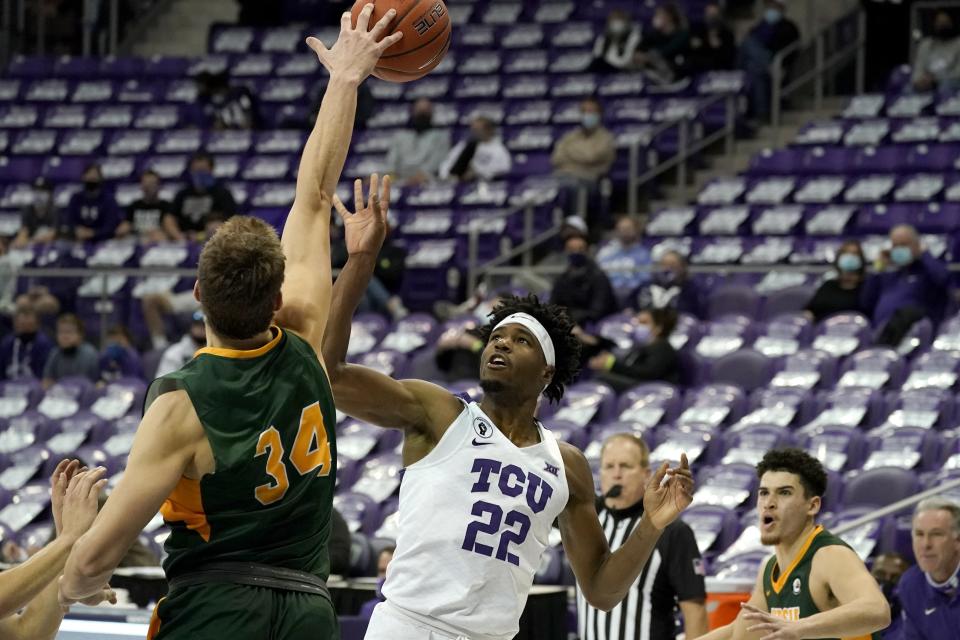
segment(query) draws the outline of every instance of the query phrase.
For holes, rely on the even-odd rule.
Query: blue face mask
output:
[[[908,265],[913,262],[913,252],[909,247],[903,246],[896,246],[891,249],[890,254],[891,261],[898,267],[903,267]]]
[[[848,273],[859,271],[862,267],[862,261],[858,255],[846,253],[839,256],[837,262],[837,266],[840,271]]]
[[[639,324],[634,328],[633,335],[634,342],[640,345],[650,344],[652,336],[651,327],[646,324]]]
[[[586,254],[580,253],[571,253],[567,256],[569,264],[573,267],[580,267],[584,266],[587,262],[587,258]]]
[[[781,10],[772,7],[765,10],[764,14],[764,18],[766,22],[770,24],[774,24],[778,22],[782,19],[782,14]]]
[[[208,189],[214,185],[215,178],[211,172],[205,171],[192,171],[190,174],[191,180],[195,187],[199,188]]]
[[[594,129],[598,127],[600,123],[600,118],[598,113],[583,113],[582,116],[581,123],[584,128],[590,130]]]

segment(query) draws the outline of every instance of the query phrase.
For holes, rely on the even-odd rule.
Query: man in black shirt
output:
[[[673,640],[676,636],[675,614],[678,605],[683,615],[686,638],[693,639],[706,633],[708,629],[703,563],[692,529],[680,519],[665,528],[652,555],[623,602],[607,613],[590,606],[579,591],[577,595],[579,636],[583,640],[639,640]],[[632,434],[624,433],[611,436],[604,442],[601,454],[600,477],[602,497],[598,499],[598,512],[602,528],[612,551],[620,547],[632,533],[642,516],[644,488],[649,478],[649,449],[642,439]]]
[[[817,322],[833,314],[843,312],[853,312],[866,313],[862,300],[865,278],[865,258],[860,243],[856,241],[846,241],[839,247],[834,265],[837,273],[837,277],[824,281],[818,288],[805,308],[806,313]]]
[[[620,392],[643,382],[660,381],[676,384],[680,383],[680,360],[676,351],[668,340],[677,322],[677,314],[674,309],[666,307],[641,310],[634,320],[633,348],[617,357],[608,351],[603,351],[591,357],[588,363],[589,368],[597,372],[597,377],[612,386]],[[581,336],[581,340],[587,345],[609,342],[594,336]]]
[[[186,235],[198,240],[211,235],[220,224],[237,213],[237,206],[229,189],[213,176],[214,162],[212,156],[201,151],[192,157],[189,168],[190,184],[177,193],[174,200],[172,212],[163,218],[164,229],[169,237],[174,240],[181,240]]]
[[[41,177],[34,182],[32,203],[21,210],[21,227],[13,241],[13,247],[23,247],[33,243],[43,243],[52,241],[57,237],[61,223],[61,213],[54,202],[52,186],[45,178]]]
[[[142,241],[149,242],[159,242],[168,239],[161,223],[164,216],[173,212],[173,206],[170,201],[162,199],[159,194],[160,186],[160,176],[152,170],[148,169],[141,176],[140,182],[142,193],[142,197],[131,204],[125,211],[125,221],[118,227],[117,236],[123,236],[133,233]]]
[[[732,69],[736,62],[737,50],[735,38],[733,31],[724,21],[722,8],[719,2],[713,1],[705,5],[702,22],[696,24],[692,30],[689,58],[690,72],[695,74],[711,71]]]
[[[609,278],[589,255],[589,242],[584,234],[571,234],[565,239],[564,250],[567,257],[568,267],[554,282],[550,298],[553,303],[566,307],[570,317],[579,325],[596,321],[616,311],[616,299]]]

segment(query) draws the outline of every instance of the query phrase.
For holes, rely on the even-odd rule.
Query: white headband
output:
[[[555,366],[555,349],[552,340],[544,326],[534,317],[525,313],[515,313],[506,317],[495,326],[493,330],[494,331],[507,324],[519,324],[525,328],[537,339],[539,343],[548,366]]]

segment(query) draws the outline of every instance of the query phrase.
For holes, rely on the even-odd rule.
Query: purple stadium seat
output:
[[[717,505],[730,509],[735,508],[751,500],[757,484],[756,470],[753,464],[734,463],[703,469],[698,475],[698,489],[694,492],[693,505]]]
[[[752,317],[756,317],[759,306],[759,299],[752,287],[737,285],[726,285],[711,292],[708,301],[708,318],[715,319],[725,315],[734,314],[742,314]]]
[[[728,547],[736,538],[739,534],[740,530],[738,519],[734,511],[718,505],[701,504],[688,508],[683,515],[683,521],[689,525],[693,531],[700,551],[705,553],[712,549],[722,550]]]
[[[682,453],[686,454],[691,465],[715,457],[716,445],[712,438],[711,432],[704,426],[704,430],[700,430],[698,424],[698,428],[687,430],[676,428],[666,428],[658,429],[655,438],[656,446],[651,450],[650,457],[652,467],[668,460],[673,464],[678,462]]]
[[[726,450],[720,464],[744,463],[751,464],[757,464],[765,452],[771,449],[784,447],[793,445],[793,439],[790,433],[780,426],[758,424],[754,425],[748,425],[724,435],[724,443]]]
[[[769,320],[781,314],[785,313],[802,311],[813,296],[814,291],[814,287],[806,285],[791,287],[774,292],[766,297],[763,307],[763,317]]]
[[[711,380],[716,383],[732,384],[741,388],[745,391],[750,392],[764,385],[770,380],[773,368],[773,361],[761,353],[752,349],[742,349],[721,357],[712,363],[710,369]]]
[[[864,387],[874,389],[879,389],[888,386],[892,388],[902,386],[905,366],[902,358],[891,348],[872,348],[855,353],[848,358],[842,368],[838,386],[843,388],[856,387]]]
[[[915,473],[909,470],[894,468],[878,468],[865,471],[852,472],[848,475],[843,500],[843,504],[847,509],[858,506],[880,507],[885,506],[914,494],[919,490],[919,482]]]
[[[618,420],[623,421],[643,424],[652,427],[663,422],[674,421],[679,414],[682,398],[679,390],[672,385],[665,383],[646,383],[633,388],[621,395],[619,399],[618,414]]]
[[[561,546],[549,546],[545,548],[540,560],[540,565],[537,569],[534,575],[534,584],[539,584],[554,585],[559,584],[562,578],[563,568],[563,551]]]
[[[849,469],[860,468],[865,454],[865,441],[862,431],[854,427],[832,426],[823,426],[812,430],[804,437],[802,446],[809,453],[821,461],[828,470],[840,472]]]
[[[361,532],[370,536],[379,524],[380,518],[378,505],[370,496],[357,493],[343,492],[337,494],[334,499],[334,506],[339,511],[346,521],[352,532]]]

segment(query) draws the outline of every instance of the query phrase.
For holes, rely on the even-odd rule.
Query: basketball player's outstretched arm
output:
[[[107,582],[113,571],[147,524],[155,515],[182,477],[199,478],[195,460],[201,446],[210,447],[186,391],[177,390],[160,395],[148,408],[134,438],[125,471],[92,526],[76,543],[66,565],[60,586],[61,604],[68,604],[84,600],[97,594]]]
[[[693,478],[684,454],[678,468],[670,469],[665,462],[654,474],[644,491],[644,514],[639,524],[624,544],[614,552],[610,551],[596,512],[593,476],[587,460],[578,449],[565,443],[560,444],[566,472],[570,495],[567,505],[559,519],[564,549],[585,598],[595,608],[608,611],[619,604],[642,571],[654,549],[663,529],[679,516],[692,500]]]
[[[759,636],[752,635],[746,630],[749,625],[743,615],[748,610],[744,607],[734,621],[716,629],[697,640],[733,640],[733,638],[752,639]],[[765,561],[757,575],[750,599],[744,606],[748,605],[758,611],[767,612],[768,608],[763,591],[763,569],[766,565]]]
[[[329,324],[323,340],[323,357],[333,389],[337,408],[351,416],[376,425],[421,433],[437,442],[444,430],[456,417],[463,407],[447,390],[420,380],[398,381],[370,368],[346,363],[353,314],[366,289],[375,268],[376,258],[386,234],[386,218],[389,206],[390,186],[389,177],[385,178],[382,192],[378,193],[378,177],[375,173],[370,179],[370,198],[364,201],[361,180],[354,182],[357,213],[350,213],[339,199],[334,195],[334,206],[344,222],[348,259],[334,284]]]
[[[840,545],[820,548],[814,556],[810,578],[810,584],[825,584],[829,593],[838,606],[796,621],[786,621],[772,615],[761,609],[746,605],[739,617],[743,619],[748,632],[763,640],[795,640],[820,638],[865,636],[886,628],[890,623],[890,608],[876,581],[867,570],[863,562],[852,549]],[[734,635],[734,640],[741,636]]]
[[[282,290],[283,304],[277,316],[277,323],[299,334],[311,344],[319,356],[329,308],[332,282],[329,248],[329,231],[331,203],[348,151],[354,124],[358,87],[371,73],[384,50],[400,39],[399,32],[380,39],[395,15],[393,9],[373,26],[368,25],[374,6],[369,4],[359,13],[356,28],[352,27],[350,12],[343,13],[339,38],[329,51],[317,38],[308,38],[307,42],[330,73],[330,79],[313,129],[305,145],[299,166],[294,203],[286,221],[281,241],[286,261],[286,272]]]

